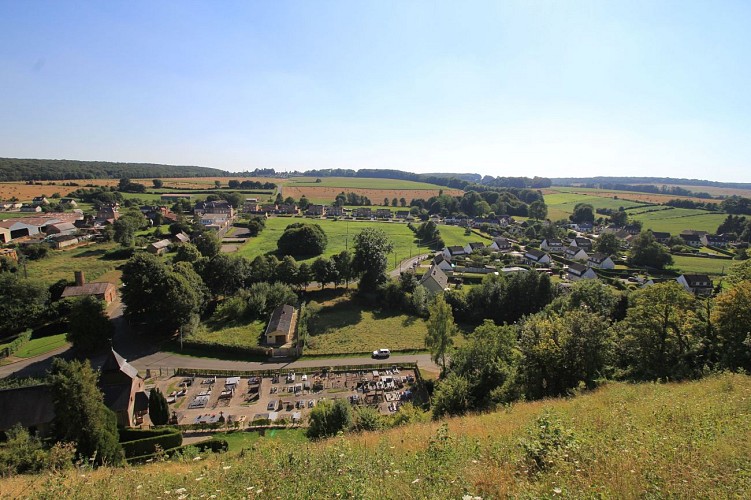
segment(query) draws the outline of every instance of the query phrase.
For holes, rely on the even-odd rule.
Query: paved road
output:
[[[386,360],[376,361],[368,357],[328,358],[315,358],[291,361],[287,360],[251,361],[237,361],[185,356],[173,353],[163,352],[159,352],[136,359],[130,359],[129,362],[141,372],[147,369],[172,368],[180,367],[184,368],[197,369],[235,370],[242,371],[313,367],[324,366],[339,366],[362,365],[370,364],[375,362],[398,363],[416,362],[420,367],[433,371],[439,371],[438,367],[433,363],[428,354],[404,355],[394,355]]]

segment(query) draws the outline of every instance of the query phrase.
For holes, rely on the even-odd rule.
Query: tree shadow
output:
[[[107,252],[107,250],[101,249],[95,250],[89,250],[73,255],[73,258],[83,258],[100,257],[104,256]]]
[[[324,334],[330,331],[358,324],[362,321],[362,309],[358,306],[350,301],[342,301],[330,306],[324,307],[311,324],[310,335],[313,336]]]

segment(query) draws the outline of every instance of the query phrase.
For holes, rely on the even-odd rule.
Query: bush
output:
[[[563,428],[560,422],[553,419],[545,413],[537,419],[534,427],[528,431],[528,438],[521,442],[527,464],[531,472],[538,472],[550,469],[559,461],[573,461],[578,445],[572,431]]]
[[[171,433],[149,437],[132,441],[120,442],[124,451],[126,459],[150,454],[154,454],[157,450],[157,445],[163,450],[167,450],[179,447],[182,443],[182,434],[179,430],[172,429]]]

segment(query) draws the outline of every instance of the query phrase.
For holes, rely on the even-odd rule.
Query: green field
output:
[[[592,205],[596,209],[608,209],[617,210],[622,207],[625,208],[641,206],[643,204],[625,200],[611,196],[598,195],[594,190],[591,195],[579,193],[581,190],[577,188],[575,192],[568,191],[564,188],[556,188],[557,193],[543,195],[545,202],[548,207],[548,218],[553,221],[562,219],[566,219],[571,215],[576,204],[581,203],[587,203]]]
[[[58,250],[50,251],[48,257],[34,261],[28,261],[27,267],[29,278],[36,279],[50,285],[62,279],[74,280],[74,271],[85,270],[87,281],[94,281],[117,266],[125,262],[125,260],[108,259],[104,258],[106,252],[120,246],[114,243],[104,243],[102,244],[93,244],[68,250]]]
[[[312,322],[305,354],[312,355],[356,353],[366,353],[381,348],[388,348],[392,350],[424,350],[424,339],[427,332],[426,324],[423,319],[402,314],[389,314],[364,308],[345,298],[341,298],[325,306]]]
[[[674,235],[678,235],[681,231],[690,229],[695,230],[706,231],[713,234],[728,215],[720,213],[715,213],[694,209],[672,208],[655,212],[639,213],[633,214],[634,219],[642,222],[644,230],[649,229],[660,232],[668,232]]]
[[[375,228],[382,229],[389,237],[394,244],[395,253],[389,256],[390,263],[397,262],[420,253],[428,253],[430,249],[418,245],[413,233],[405,223],[366,221],[354,221],[319,219],[312,219],[297,217],[271,217],[266,222],[266,229],[257,237],[250,239],[238,250],[237,254],[252,259],[259,255],[275,252],[277,248],[276,242],[289,224],[298,222],[319,224],[327,234],[328,244],[323,256],[328,257],[339,253],[347,248],[352,252],[354,236],[361,230],[365,228]],[[440,226],[441,234],[448,245],[447,237],[454,239],[454,233],[457,228],[449,228],[444,236],[444,229],[450,226]],[[305,261],[310,262],[319,256],[299,260]],[[468,241],[467,237],[462,237],[464,242]],[[476,237],[470,241],[480,239]]]
[[[379,178],[339,177],[320,177],[321,182],[316,182],[316,177],[296,177],[283,184],[284,186],[297,187],[307,186],[312,187],[360,188],[365,189],[388,189],[399,190],[422,189],[440,189],[444,186],[420,182],[406,180]],[[372,200],[376,202],[381,200]]]
[[[14,356],[20,358],[28,358],[40,355],[61,347],[67,344],[65,333],[55,335],[32,339],[17,350],[13,355]]]
[[[716,259],[675,255],[677,256],[673,256],[674,263],[672,267],[684,273],[693,274],[707,274],[716,276],[725,274],[729,269],[731,265],[734,261],[725,259]]]

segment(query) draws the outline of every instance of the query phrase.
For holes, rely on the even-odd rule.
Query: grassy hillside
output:
[[[317,443],[284,444],[276,440],[260,438],[241,455],[204,456],[198,461],[161,463],[122,469],[104,469],[11,478],[0,482],[3,496],[34,498],[124,498],[136,496],[146,498],[211,497],[314,498],[462,498],[466,495],[488,498],[511,496],[550,498],[557,496],[610,498],[673,497],[716,498],[747,497],[751,489],[751,377],[738,375],[724,375],[684,384],[610,384],[596,392],[573,398],[518,404],[498,412],[345,437]],[[535,466],[535,458],[545,465],[542,471]]]

